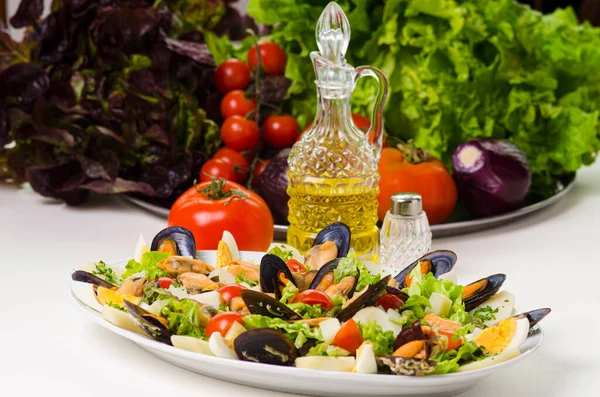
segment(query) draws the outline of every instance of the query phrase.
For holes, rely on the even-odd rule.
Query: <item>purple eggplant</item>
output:
[[[531,172],[525,154],[514,144],[506,140],[489,140],[475,140],[459,145],[453,153],[452,160],[455,178],[460,196],[468,211],[475,217],[486,217],[502,214],[519,208],[529,191],[531,184]]]

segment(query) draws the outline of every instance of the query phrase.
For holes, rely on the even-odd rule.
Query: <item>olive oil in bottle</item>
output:
[[[316,75],[318,108],[315,120],[312,126],[293,147],[289,157],[288,185],[289,203],[289,227],[286,241],[304,253],[312,246],[317,233],[332,222],[342,222],[349,226],[352,234],[351,245],[358,255],[366,259],[373,259],[378,247],[377,202],[379,176],[377,169],[382,140],[382,111],[387,93],[387,81],[382,72],[370,66],[355,68],[345,62],[345,55],[350,39],[350,28],[347,18],[339,6],[332,2],[324,10],[317,24],[316,33],[319,52],[310,53]],[[356,81],[363,76],[374,77],[379,84],[379,93],[374,105],[371,129],[366,134],[354,125],[351,115],[350,100]]]

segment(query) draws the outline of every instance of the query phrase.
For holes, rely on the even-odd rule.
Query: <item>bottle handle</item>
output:
[[[374,148],[379,158],[382,147],[383,119],[383,110],[388,94],[388,82],[386,77],[382,71],[375,67],[371,66],[361,66],[356,68],[355,73],[355,83],[362,77],[374,77],[378,84],[378,93],[373,107],[371,119],[371,125],[367,135]]]

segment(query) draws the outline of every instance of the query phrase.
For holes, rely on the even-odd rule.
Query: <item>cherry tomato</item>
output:
[[[453,340],[454,333],[455,332],[442,329],[438,329],[437,332],[441,335],[446,336],[448,340],[448,345],[447,350],[454,350],[458,348],[462,345],[462,337],[460,337],[456,340],[457,341]]]
[[[243,324],[242,320],[243,316],[241,314],[234,312],[222,312],[213,317],[208,323],[206,329],[206,335],[208,339],[214,332],[218,332],[223,336],[225,336],[230,327],[236,322]]]
[[[215,84],[218,90],[223,94],[233,90],[243,90],[248,84],[250,80],[250,74],[249,69],[242,61],[235,59],[229,59],[220,64],[215,73]]]
[[[271,115],[265,119],[262,125],[265,140],[269,146],[279,149],[287,148],[292,146],[296,140],[300,129],[298,124],[294,117],[288,114],[282,115]]]
[[[211,176],[218,178],[223,178],[227,180],[236,181],[236,176],[232,166],[229,164],[220,160],[210,159],[202,166],[200,173],[200,182],[206,182],[211,180]]]
[[[229,304],[232,299],[236,297],[240,296],[240,291],[243,290],[248,289],[242,285],[236,284],[229,284],[223,286],[218,289],[218,291],[221,295],[227,304]]]
[[[380,179],[379,184],[380,192],[377,198],[379,204],[378,209],[379,220],[383,220],[390,206],[390,199],[393,194],[400,192],[416,192],[422,196],[423,209],[426,213],[430,224],[439,224],[448,218],[454,209],[457,201],[457,190],[454,180],[444,165],[436,159],[415,164],[405,162],[388,164],[380,168]]]
[[[160,288],[167,289],[168,289],[173,282],[175,282],[175,280],[171,278],[167,277],[160,277],[158,280],[158,282],[160,286]]]
[[[255,122],[236,115],[226,119],[222,126],[221,131],[222,138],[225,144],[232,149],[240,152],[250,150],[257,144],[260,138],[260,132],[259,128]]]
[[[356,127],[361,130],[365,132],[368,131],[371,125],[371,120],[362,115],[356,113],[352,113],[352,119]]]
[[[226,119],[232,116],[236,115],[244,117],[245,116],[252,111],[256,109],[256,100],[252,98],[250,99],[246,97],[244,91],[240,90],[234,90],[227,93],[222,100],[220,105],[221,115]]]
[[[298,260],[294,259],[290,259],[286,261],[286,265],[287,265],[291,272],[301,273],[306,272],[306,269]]]
[[[391,163],[399,163],[403,162],[404,158],[403,154],[399,149],[395,148],[388,147],[384,147],[381,152],[381,156],[379,162],[379,171],[384,166]]]
[[[216,250],[225,229],[232,233],[240,250],[259,251],[266,251],[272,242],[274,231],[274,224],[272,214],[263,199],[257,194],[234,182],[220,180],[216,183],[223,183],[222,188],[210,182],[205,182],[189,189],[175,201],[170,211],[168,221],[168,226],[180,226],[189,229],[195,237],[196,248],[200,250]],[[243,193],[242,197],[236,192],[231,193],[231,189]]]
[[[268,75],[282,75],[285,69],[286,57],[285,53],[281,47],[272,42],[263,42],[258,44],[260,52],[262,66],[264,71]],[[250,49],[247,55],[247,62],[250,68],[255,69],[258,64],[258,60],[256,47],[254,44]]]
[[[382,306],[385,311],[389,309],[397,309],[405,304],[404,303],[400,298],[399,298],[395,295],[388,293],[379,298],[376,304],[376,306]]]
[[[252,187],[256,189],[258,189],[259,185],[259,180],[260,176],[264,170],[267,165],[270,161],[269,159],[265,159],[263,160],[259,159],[254,168],[254,170],[252,180]]]
[[[346,350],[352,354],[355,354],[356,351],[364,341],[363,337],[358,326],[354,320],[350,319],[344,323],[340,329],[335,336],[332,344],[336,346],[340,347]]]
[[[296,303],[301,302],[310,305],[314,305],[319,304],[325,309],[329,309],[333,307],[333,303],[327,294],[323,292],[316,290],[305,290],[296,296],[291,302]]]
[[[249,174],[249,164],[247,159],[240,153],[232,149],[227,147],[223,147],[217,151],[213,157],[213,159],[219,160],[229,164],[233,167],[236,176],[235,180],[237,183],[241,183],[245,182]]]

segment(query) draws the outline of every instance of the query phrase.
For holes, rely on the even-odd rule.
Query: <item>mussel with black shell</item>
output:
[[[465,310],[470,311],[486,301],[498,292],[507,277],[503,274],[495,274],[476,281],[465,286],[462,295],[462,299],[465,305]]]
[[[188,256],[196,259],[196,246],[194,237],[191,231],[185,228],[177,226],[170,226],[158,232],[152,241],[150,249],[153,251],[167,252],[175,256]]]
[[[349,320],[359,311],[364,307],[373,306],[377,303],[378,299],[387,293],[387,285],[392,277],[388,275],[374,284],[370,285],[346,303],[346,305],[335,317],[342,322]]]
[[[434,370],[436,365],[436,361],[425,359],[407,358],[391,355],[393,356],[381,356],[377,357],[378,364],[388,370],[393,374],[407,376],[420,376],[425,374]]]
[[[437,250],[426,254],[409,265],[394,277],[398,285],[398,288],[402,288],[409,287],[412,280],[412,278],[410,274],[416,266],[420,266],[420,273],[425,274],[431,272],[436,279],[443,274],[448,273],[454,266],[457,260],[457,256],[454,252],[447,250]]]
[[[91,273],[81,270],[76,270],[71,275],[72,280],[91,284],[97,287],[102,287],[107,289],[116,290],[118,287]]]
[[[262,291],[266,293],[274,293],[276,298],[280,300],[282,291],[288,283],[292,283],[296,285],[295,279],[285,262],[277,256],[272,254],[267,254],[261,259],[260,272],[260,286]]]
[[[310,285],[309,288],[323,292],[329,296],[332,297],[336,295],[346,298],[351,298],[355,291],[360,275],[358,271],[353,275],[346,275],[336,282],[334,272],[340,262],[341,258],[336,258],[320,268]]]
[[[171,338],[172,334],[169,329],[167,324],[166,319],[157,316],[126,300],[124,302],[127,310],[136,325],[143,329],[149,336],[156,340],[169,345],[172,345]]]
[[[351,234],[349,227],[342,222],[337,222],[331,224],[320,231],[317,235],[314,241],[313,246],[305,255],[305,264],[311,270],[317,270],[334,259],[347,256],[350,248]]]
[[[301,317],[294,311],[280,301],[265,293],[251,290],[240,290],[240,296],[245,304],[249,313],[270,317],[283,319],[288,321],[301,319]]]
[[[283,333],[274,329],[268,328],[259,328],[249,330],[239,335],[233,342],[235,351],[237,355],[241,360],[267,364],[286,366],[293,366],[296,359],[299,355],[298,351],[289,338]]]

